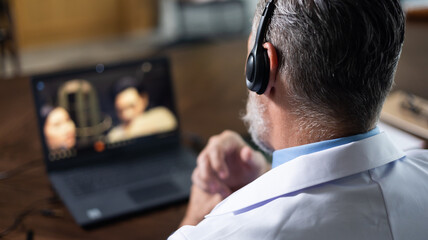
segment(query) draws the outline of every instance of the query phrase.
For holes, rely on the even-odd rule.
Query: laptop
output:
[[[181,144],[179,122],[174,100],[169,61],[165,58],[157,58],[107,65],[100,64],[86,69],[73,70],[35,76],[31,80],[47,172],[53,187],[65,204],[78,224],[84,227],[89,227],[122,216],[188,198],[191,184],[191,174],[195,166],[196,155]]]

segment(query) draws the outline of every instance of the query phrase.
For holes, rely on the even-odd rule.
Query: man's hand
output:
[[[197,186],[193,185],[191,191],[190,198],[186,214],[181,223],[180,222],[180,227],[186,225],[191,225],[195,226],[196,225],[203,220],[204,216],[208,214],[218,203],[222,201],[223,197],[219,194],[214,194],[208,193],[204,191]]]
[[[192,180],[195,185],[209,193],[213,194],[218,193],[224,198],[252,181],[270,169],[270,165],[266,161],[263,155],[259,152],[252,149],[237,133],[230,131],[225,131],[219,135],[211,137],[207,145],[197,158],[197,166],[192,175]]]

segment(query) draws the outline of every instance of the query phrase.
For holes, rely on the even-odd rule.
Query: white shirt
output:
[[[169,239],[235,239],[239,240],[252,239],[337,239],[403,239],[407,240],[420,239],[428,240],[428,150],[415,150],[405,153],[395,147],[383,132],[372,137],[298,157],[271,170],[254,181],[236,192],[223,201],[197,226],[185,226],[176,231]]]
[[[127,140],[133,138],[140,137],[157,133],[161,133],[173,130],[177,127],[177,121],[174,115],[168,108],[160,106],[160,107],[153,108],[143,113],[138,116],[126,127],[122,124],[115,127],[108,133],[107,138],[110,143]]]

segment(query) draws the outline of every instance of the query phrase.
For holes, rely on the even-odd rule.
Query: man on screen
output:
[[[182,223],[182,227],[173,234],[170,239],[360,239],[426,239],[428,235],[428,150],[415,150],[404,153],[393,144],[376,126],[383,103],[392,86],[395,72],[404,38],[404,16],[399,0],[260,0],[258,5],[248,46],[250,54],[247,63],[247,86],[251,87],[253,73],[249,67],[256,61],[265,61],[267,75],[265,89],[260,91],[252,88],[248,98],[246,114],[244,118],[254,141],[265,151],[273,155],[272,167],[268,164],[262,155],[247,145],[238,134],[228,131],[211,138],[206,147],[200,154],[192,177],[193,183],[188,209]],[[252,58],[256,46],[266,52],[266,58]],[[257,31],[264,23],[267,27],[265,32]]]

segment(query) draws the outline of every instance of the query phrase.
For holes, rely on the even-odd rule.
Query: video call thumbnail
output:
[[[133,139],[172,131],[177,129],[178,125],[172,100],[172,91],[167,67],[160,62],[147,62],[133,67],[122,68],[118,70],[107,70],[101,72],[82,74],[74,76],[53,78],[37,82],[36,86],[41,104],[40,114],[42,121],[42,132],[51,160],[57,160],[76,156],[83,151],[90,151],[101,152],[105,150],[106,146],[119,145]]]

